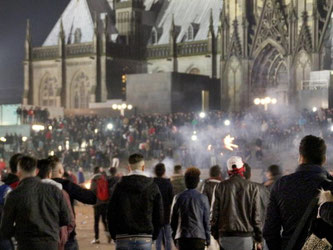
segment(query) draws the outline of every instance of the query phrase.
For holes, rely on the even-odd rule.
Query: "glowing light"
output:
[[[53,128],[51,125],[47,128],[50,130],[54,129]]]
[[[69,150],[69,143],[68,139],[65,143],[65,146],[66,150]]]
[[[120,105],[117,105],[117,107],[120,111],[122,109],[122,105],[118,104]]]
[[[37,132],[45,130],[45,126],[36,124],[34,125],[32,125],[32,130],[36,131]]]
[[[254,99],[254,103],[255,105],[259,105],[260,104],[260,100],[261,99],[258,98]]]
[[[333,133],[333,124],[330,129]]]
[[[112,109],[117,110],[118,106],[117,104],[113,104],[112,107]]]
[[[270,104],[272,101],[273,100],[269,97],[267,97],[266,96],[265,101],[266,104]]]
[[[86,141],[83,141],[81,145],[81,148],[84,149],[88,146],[87,145]]]
[[[98,133],[98,129],[95,129],[94,132],[96,135]]]
[[[58,147],[59,152],[60,151],[62,151],[62,146],[60,144]]]
[[[7,141],[5,137],[1,137],[0,140],[2,142],[6,142]]]
[[[89,181],[91,180],[87,181],[83,184],[84,188],[89,189],[91,188],[91,181]]]
[[[224,139],[223,141],[226,149],[231,150],[229,151],[234,151],[235,148],[236,150],[239,146],[235,144],[233,144],[233,141],[236,139],[233,137],[230,136],[232,135],[227,135]]]
[[[207,150],[210,151],[212,150],[212,145],[208,145]]]
[[[192,135],[191,140],[193,141],[197,141],[198,138],[197,135],[193,134],[195,135]]]
[[[122,104],[122,109],[126,109],[127,108],[127,104],[123,103],[125,104]]]
[[[318,111],[317,107],[313,107],[312,110],[313,112],[317,112]]]
[[[54,156],[54,151],[51,151],[50,154],[50,156]]]
[[[260,104],[265,105],[266,103],[265,99],[260,99]]]
[[[205,112],[201,112],[199,115],[199,117],[203,119],[204,118],[206,117],[206,113]]]
[[[275,105],[276,103],[277,105],[277,99],[275,98],[274,97],[271,101],[271,103]]]
[[[230,120],[225,120],[224,123],[225,126],[230,126],[231,124]]]
[[[23,142],[25,142],[29,139],[25,136],[23,136],[22,139]]]
[[[127,107],[128,110],[132,110],[133,108],[133,107],[130,103]]]
[[[113,129],[113,125],[114,124],[111,123],[107,124],[107,128],[108,130],[112,130]]]

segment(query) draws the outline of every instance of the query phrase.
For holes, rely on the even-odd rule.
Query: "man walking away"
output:
[[[182,173],[182,167],[181,165],[177,165],[175,166],[174,167],[174,173],[171,177],[171,182],[173,187],[174,193],[175,195],[182,192],[186,190],[184,179],[184,177]]]
[[[83,203],[92,205],[96,204],[96,195],[90,190],[85,189],[76,184],[69,180],[63,178],[64,173],[64,169],[62,164],[58,158],[54,156],[48,157],[48,159],[52,168],[52,179],[61,184],[62,184],[63,188],[69,195],[74,214],[75,216],[74,204],[74,200],[76,200]],[[67,242],[65,246],[65,250],[78,250],[79,248],[76,238],[76,232],[74,227],[73,233],[71,233]]]
[[[145,168],[143,156],[139,154],[134,154],[129,157],[129,168],[130,172],[128,176],[124,176],[119,183],[116,184],[108,206],[108,224],[112,239],[116,240],[116,250],[130,249],[133,250],[152,250],[152,241],[156,240],[163,222],[163,208],[162,197],[158,187],[153,181],[153,179],[148,177],[144,171]]]
[[[326,158],[326,145],[323,139],[312,135],[308,135],[301,140],[299,148],[299,166],[293,174],[279,178],[272,189],[264,229],[264,236],[270,250],[291,248],[297,250],[302,248],[308,235],[309,230],[311,223],[317,216],[318,207],[314,208],[298,238],[292,239],[296,242],[294,246],[288,246],[288,242],[291,241],[294,232],[309,205],[318,195],[320,189],[333,191],[332,178],[322,166],[325,162]],[[283,229],[281,236],[281,228]]]
[[[228,173],[230,177],[229,179],[220,183],[216,189],[215,194],[215,200],[213,205],[212,224],[212,234],[216,240],[219,240],[221,247],[226,250],[252,250],[254,244],[253,237],[257,245],[257,249],[262,249],[261,245],[262,239],[262,226],[260,214],[260,196],[258,187],[246,180],[245,181],[244,174],[245,170],[243,160],[239,157],[235,156],[230,158],[227,162]]]
[[[201,193],[205,194],[207,197],[210,205],[211,207],[215,199],[214,195],[217,185],[221,182],[222,178],[222,174],[220,166],[216,165],[210,168],[210,178],[209,178],[203,182],[203,184],[201,188]],[[215,250],[220,249],[219,244],[214,238],[215,237],[211,236],[211,242],[210,246],[207,250]]]
[[[36,176],[36,169],[37,161],[33,158],[24,155],[19,162],[17,174],[20,180],[18,187],[8,194],[3,210],[0,231],[8,239],[15,235],[18,245],[18,250],[46,250],[58,250],[59,231],[61,226],[69,225],[70,221],[70,215],[66,203],[60,190],[56,187],[52,185],[42,183]]]
[[[164,211],[164,222],[156,242],[156,250],[161,250],[162,248],[162,244],[164,245],[164,249],[167,250],[171,250],[172,248],[171,237],[170,218],[170,213],[173,197],[173,188],[171,184],[170,179],[165,178],[164,176],[166,171],[164,163],[160,163],[155,166],[155,172],[156,178],[154,178],[154,181],[158,186],[162,196]]]
[[[196,189],[200,180],[200,170],[194,167],[186,170],[185,177],[185,182],[187,190],[175,196],[173,203],[172,210],[171,220],[172,236],[179,248],[179,250],[204,250],[206,246],[210,246],[210,225],[209,221],[210,213],[210,208],[207,196],[203,195],[198,191]]]
[[[102,218],[102,222],[104,226],[104,230],[108,239],[110,243],[111,239],[107,226],[107,222],[106,218],[107,212],[107,205],[109,198],[109,190],[108,183],[107,179],[104,174],[101,173],[99,167],[95,167],[94,170],[94,175],[91,182],[91,189],[97,197],[97,201],[95,205],[94,206],[94,225],[95,239],[90,243],[94,244],[98,244],[100,243],[99,236],[99,224],[100,218]]]
[[[120,177],[118,176],[117,175],[117,168],[113,167],[112,166],[109,170],[110,176],[109,175],[107,179],[108,181],[108,182],[109,191],[110,197],[116,184],[120,181]]]

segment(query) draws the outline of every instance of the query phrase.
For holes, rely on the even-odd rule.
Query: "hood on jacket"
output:
[[[51,179],[42,179],[41,182],[48,184],[54,185],[55,186],[59,189],[62,190],[63,188],[62,184],[59,183]]]
[[[154,184],[153,179],[142,175],[132,175],[128,176],[124,176],[120,182],[118,184],[121,188],[129,192],[136,193],[141,193],[152,185]]]

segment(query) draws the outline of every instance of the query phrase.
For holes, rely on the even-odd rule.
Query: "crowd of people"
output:
[[[194,165],[204,168],[224,162],[233,154],[241,155],[248,163],[257,166],[267,166],[265,159],[280,155],[286,156],[291,153],[287,148],[293,148],[305,134],[314,134],[324,137],[328,145],[333,145],[333,135],[331,124],[333,115],[332,110],[324,110],[320,109],[315,112],[305,110],[301,112],[286,111],[278,113],[254,110],[243,113],[231,113],[219,111],[212,111],[202,115],[198,113],[185,113],[142,115],[127,117],[68,116],[57,119],[42,119],[43,129],[32,130],[30,137],[13,134],[7,134],[4,139],[0,141],[0,157],[7,159],[14,152],[20,152],[40,158],[50,155],[55,155],[62,159],[65,167],[76,172],[80,166],[87,170],[92,171],[95,165],[106,167],[112,166],[117,167],[131,154],[138,151],[148,160],[153,159],[160,161],[164,159],[172,159],[175,163],[187,166]],[[228,134],[235,138],[234,144],[238,146],[231,151],[225,148],[223,140]]]
[[[84,181],[82,176],[66,172],[59,157],[51,156],[39,160],[23,154],[14,154],[10,160],[10,172],[2,176],[0,186],[0,210],[1,214],[0,233],[0,250],[14,250],[13,241],[17,242],[17,250],[60,249],[79,249],[76,237],[75,205],[74,200],[94,206],[94,225],[95,237],[91,244],[100,244],[99,222],[101,218],[109,244],[114,241],[117,250],[150,250],[156,240],[156,250],[164,249],[171,250],[173,243],[179,250],[197,250],[212,249],[235,250],[267,249],[272,250],[291,249],[331,249],[333,242],[333,178],[323,167],[327,157],[327,147],[325,141],[320,137],[309,135],[303,138],[299,145],[299,165],[294,174],[283,176],[278,165],[268,167],[267,182],[260,184],[251,181],[251,167],[239,156],[232,156],[226,162],[228,177],[223,179],[221,168],[217,165],[210,168],[210,177],[204,181],[200,182],[201,171],[195,167],[188,167],[184,174],[180,165],[174,166],[174,173],[169,180],[166,176],[166,167],[162,162],[154,166],[155,178],[150,177],[147,171],[144,155],[137,153],[131,154],[128,159],[128,175],[117,175],[117,167],[110,167],[110,176],[99,166],[95,166],[90,188],[88,189],[75,183]]]

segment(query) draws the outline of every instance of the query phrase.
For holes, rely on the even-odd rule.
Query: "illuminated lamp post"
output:
[[[266,97],[264,98],[255,98],[254,100],[254,104],[257,105],[262,105],[264,106],[264,110],[267,111],[268,109],[268,105],[273,105],[277,104],[277,100],[276,98]]]

